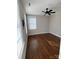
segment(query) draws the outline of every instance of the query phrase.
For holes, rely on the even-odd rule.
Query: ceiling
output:
[[[60,5],[61,7],[61,0],[27,0],[24,2],[26,6],[26,13],[29,15],[44,15],[44,13],[42,11],[46,9],[46,8],[53,9],[55,12],[57,7],[58,8]],[[29,7],[29,3],[30,1],[31,5]]]

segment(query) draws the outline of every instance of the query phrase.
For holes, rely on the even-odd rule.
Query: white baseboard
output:
[[[51,34],[61,38],[61,36],[57,34],[53,33],[49,33]]]
[[[41,34],[45,34],[46,32],[41,32],[43,33],[38,33],[28,34],[30,35],[34,35]],[[62,37],[60,35],[53,33],[49,33],[58,37]],[[49,32],[47,32],[47,33],[48,33]]]
[[[49,32],[40,32],[42,33],[37,33],[30,34],[28,35],[33,35],[44,34]]]

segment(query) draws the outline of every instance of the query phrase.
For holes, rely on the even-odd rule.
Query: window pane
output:
[[[32,29],[36,29],[36,17],[34,16],[28,16],[28,24],[30,31]]]

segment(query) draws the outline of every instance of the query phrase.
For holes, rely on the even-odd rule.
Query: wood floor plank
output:
[[[60,38],[54,35],[48,33],[46,34],[42,34],[29,36],[28,40],[28,44],[26,56],[26,59],[58,59],[59,55],[60,43]]]

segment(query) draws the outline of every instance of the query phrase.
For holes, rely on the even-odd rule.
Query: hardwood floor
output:
[[[60,42],[60,38],[55,36],[48,33],[49,34],[41,34],[37,35],[29,36],[28,44],[26,56],[26,59],[59,59],[58,56],[59,58],[59,54]]]

